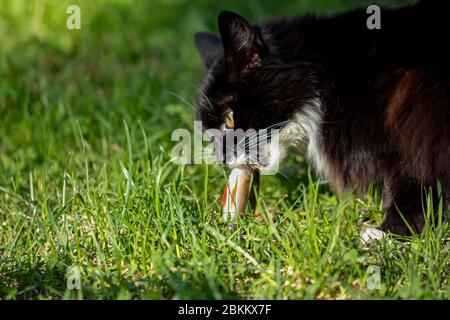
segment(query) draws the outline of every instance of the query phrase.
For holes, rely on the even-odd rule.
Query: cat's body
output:
[[[209,69],[198,98],[199,116],[205,128],[221,128],[224,113],[233,110],[235,128],[260,129],[289,120],[282,128],[283,137],[282,144],[287,146],[303,139],[308,143],[307,152],[315,168],[338,192],[354,187],[362,193],[372,184],[382,190],[386,215],[382,229],[399,234],[407,234],[411,231],[420,232],[424,223],[422,197],[424,188],[441,183],[444,199],[450,197],[450,51],[446,42],[450,34],[446,16],[450,11],[447,1],[423,1],[411,6],[381,10],[381,30],[369,30],[366,26],[367,15],[365,8],[331,17],[319,18],[312,16],[271,21],[253,27],[240,17],[227,11],[218,18],[222,41],[205,34],[198,35],[195,41]],[[402,213],[412,230],[407,227],[398,211]],[[282,157],[283,150],[273,158]]]

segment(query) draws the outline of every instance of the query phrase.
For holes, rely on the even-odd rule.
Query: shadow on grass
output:
[[[211,289],[206,279],[199,278],[194,281],[188,280],[183,280],[183,273],[171,272],[167,275],[156,274],[146,278],[136,274],[131,276],[141,279],[132,280],[114,275],[100,275],[94,279],[95,271],[89,274],[87,279],[82,273],[80,290],[67,288],[66,267],[62,265],[46,268],[41,264],[33,266],[23,266],[18,270],[3,270],[0,274],[0,299],[101,299],[218,299],[242,299],[240,295],[222,287],[217,288],[220,294],[218,298]]]

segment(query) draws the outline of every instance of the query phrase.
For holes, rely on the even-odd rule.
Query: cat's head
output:
[[[285,154],[285,146],[294,141],[282,141],[295,130],[302,130],[301,124],[296,122],[298,113],[304,104],[315,100],[315,79],[308,68],[301,64],[294,65],[285,63],[279,60],[276,47],[271,44],[271,35],[264,32],[264,27],[253,26],[242,17],[234,13],[225,11],[219,15],[218,22],[220,37],[204,32],[195,34],[195,44],[207,69],[205,77],[197,93],[197,120],[202,122],[203,130],[214,128],[222,132],[222,140],[216,142],[223,151],[225,163],[236,166],[246,161],[243,157],[229,156],[237,151],[226,147],[224,140],[229,131],[240,129],[244,130],[281,129],[280,146],[270,145],[273,137],[269,134],[260,134],[267,143],[267,147],[257,149],[265,153],[258,156],[252,156],[253,165],[258,168],[271,170]],[[240,141],[236,141],[235,146],[240,144]],[[292,140],[298,137],[287,137]]]

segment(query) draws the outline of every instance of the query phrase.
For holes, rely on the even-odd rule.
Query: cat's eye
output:
[[[234,127],[234,120],[233,111],[227,111],[224,116],[224,120],[225,128],[228,129],[233,129]]]

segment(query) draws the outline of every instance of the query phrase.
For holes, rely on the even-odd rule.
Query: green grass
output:
[[[429,226],[421,236],[376,243],[368,248],[361,245],[358,236],[362,219],[378,224],[381,219],[381,199],[373,190],[363,197],[350,194],[338,198],[311,174],[301,155],[291,157],[283,168],[283,176],[263,177],[257,212],[241,218],[234,233],[220,221],[220,200],[226,168],[216,165],[176,165],[170,161],[170,134],[176,128],[193,128],[193,110],[174,94],[193,102],[195,85],[202,78],[202,67],[193,45],[193,34],[200,30],[214,30],[217,13],[222,9],[236,10],[254,21],[270,16],[312,11],[330,13],[354,6],[363,1],[246,1],[190,1],[186,0],[118,1],[36,1],[2,0],[0,21],[0,299],[50,299],[73,298],[96,299],[250,298],[287,299],[450,298],[450,246],[448,225]],[[68,3],[79,3],[82,10],[82,31],[70,31],[65,28],[65,10]],[[66,288],[66,269],[74,264],[81,269],[81,291]],[[373,265],[381,269],[381,286],[379,290],[368,290],[368,268]]]

